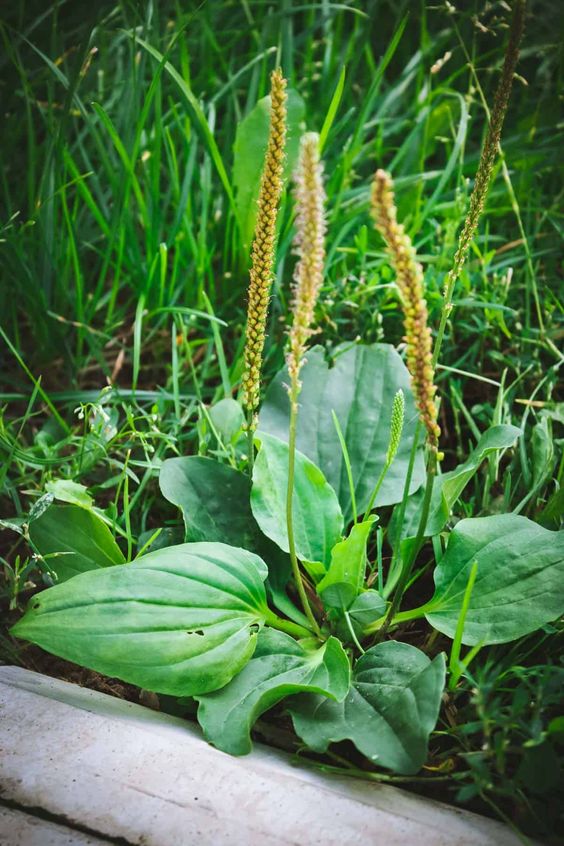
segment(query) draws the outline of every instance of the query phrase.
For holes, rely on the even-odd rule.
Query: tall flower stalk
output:
[[[459,240],[452,267],[447,276],[443,295],[444,299],[440,323],[433,352],[431,352],[431,335],[427,323],[427,311],[423,298],[422,273],[409,239],[403,228],[397,224],[391,182],[385,173],[378,171],[374,180],[372,196],[373,212],[377,226],[385,238],[396,272],[404,306],[406,337],[408,348],[407,361],[421,420],[425,427],[431,449],[427,469],[427,478],[416,536],[403,560],[394,596],[382,625],[374,627],[379,640],[383,639],[397,612],[417,555],[424,540],[437,466],[439,429],[436,417],[434,374],[448,318],[452,308],[453,293],[485,204],[511,91],[524,24],[525,0],[515,0],[509,38],[500,81],[497,89],[466,218]],[[401,532],[408,487],[407,483],[401,510],[399,523]]]
[[[384,464],[371,495],[365,510],[364,520],[368,519],[375,504],[378,493],[398,451],[404,426],[405,406],[405,400],[403,392],[400,388],[396,393],[393,400],[390,423],[390,435]]]
[[[423,269],[417,259],[413,245],[403,225],[398,223],[391,177],[384,170],[377,170],[373,181],[371,197],[371,208],[376,227],[385,239],[389,256],[396,273],[396,281],[400,292],[404,317],[405,340],[407,347],[407,366],[410,373],[413,391],[421,422],[425,428],[430,449],[427,470],[427,477],[416,538],[402,561],[395,591],[382,626],[378,632],[378,640],[383,639],[397,611],[410,576],[416,556],[423,541],[431,502],[434,480],[436,474],[440,431],[437,420],[431,331],[428,325],[428,313],[424,293]],[[400,532],[403,521],[403,507],[400,522]]]
[[[297,559],[293,522],[293,497],[295,470],[296,436],[299,394],[301,389],[300,375],[307,343],[314,331],[312,327],[315,306],[322,283],[325,255],[324,241],[326,228],[324,212],[325,194],[323,183],[323,171],[319,150],[319,136],[315,133],[306,133],[301,140],[299,159],[295,176],[296,222],[296,233],[294,244],[298,257],[294,278],[293,321],[289,333],[289,350],[287,356],[287,364],[289,376],[290,421],[289,428],[289,457],[286,511],[290,558],[296,584],[304,611],[314,630],[319,634],[319,627],[313,615],[305,590]]]
[[[428,441],[433,450],[437,450],[440,431],[437,421],[437,410],[434,398],[436,391],[432,358],[432,342],[431,331],[428,325],[428,314],[424,291],[422,267],[417,260],[411,240],[402,224],[398,223],[391,177],[385,171],[378,169],[375,175],[372,187],[371,204],[375,224],[386,242],[387,250],[396,273],[396,280],[401,296],[404,315],[405,340],[407,347],[407,364],[411,377],[413,391],[422,422],[427,432]]]
[[[433,363],[437,363],[448,318],[452,309],[452,299],[455,286],[461,272],[471,243],[474,237],[485,203],[500,142],[501,133],[510,97],[515,70],[519,56],[519,46],[524,28],[525,0],[515,0],[513,10],[509,36],[501,75],[495,95],[490,117],[488,131],[484,142],[471,196],[467,215],[459,239],[452,266],[447,276],[443,293],[444,301],[434,350]]]
[[[276,228],[279,206],[283,185],[287,115],[286,110],[286,82],[280,70],[276,68],[271,75],[271,106],[269,135],[258,198],[258,209],[252,250],[248,297],[246,339],[244,356],[245,366],[242,382],[243,392],[243,405],[246,411],[249,443],[249,467],[252,472],[254,454],[253,435],[256,425],[256,415],[259,403],[262,362],[266,331],[266,325],[275,258]]]

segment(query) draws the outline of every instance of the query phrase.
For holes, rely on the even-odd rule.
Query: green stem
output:
[[[471,598],[472,593],[478,570],[478,562],[474,559],[471,569],[464,595],[462,604],[452,645],[449,663],[449,672],[451,677],[449,683],[449,690],[453,690],[455,687],[461,672],[460,665],[460,653],[466,618]]]
[[[382,470],[374,488],[364,514],[363,519],[363,523],[367,520],[370,515],[371,511],[373,510],[376,498],[379,491],[391,464],[385,464]]]
[[[445,292],[445,296],[442,308],[440,322],[435,342],[433,353],[433,368],[436,368],[447,324],[452,308],[452,298],[456,281],[456,277],[452,272],[448,278]]]
[[[293,497],[295,469],[297,414],[298,409],[296,392],[292,391],[290,398],[291,411],[289,429],[289,447],[288,478],[286,506],[287,530],[291,563],[294,578],[304,612],[317,636],[321,634],[319,627],[311,609],[305,590],[297,559],[293,522]]]
[[[364,770],[350,765],[343,759],[328,751],[327,755],[335,760],[339,760],[344,764],[341,766],[336,766],[324,763],[315,762],[314,766],[323,772],[334,773],[345,776],[378,782],[391,783],[404,783],[409,784],[414,783],[445,782],[451,779],[451,775],[439,776],[425,776],[421,777],[413,776],[398,776],[377,772]],[[306,763],[310,763],[307,758],[302,758]]]
[[[378,642],[384,638],[390,626],[398,611],[399,606],[415,561],[424,539],[426,527],[430,509],[433,487],[437,466],[437,455],[434,450],[431,454],[427,470],[427,480],[417,533],[415,539],[408,552],[406,559],[403,563],[397,586],[385,618],[384,623],[378,633]]]
[[[399,573],[396,566],[398,557],[400,553],[401,537],[409,493],[417,452],[421,427],[421,422],[418,420],[415,431],[411,450],[406,478],[400,508],[398,520],[398,534],[384,590],[384,597],[387,598],[394,588],[397,583]]]
[[[427,613],[432,610],[433,607],[430,602],[412,609],[396,613],[392,621],[394,625],[398,625],[402,623],[422,618]]]
[[[353,642],[359,650],[361,654],[365,654],[365,651],[361,645],[354,630],[350,616],[349,612],[345,610],[344,616]]]
[[[248,456],[248,460],[247,467],[250,478],[252,479],[254,464],[254,422],[253,418],[254,416],[252,410],[248,409],[247,412],[247,440],[248,444],[247,448]]]
[[[353,523],[356,523],[358,515],[357,512],[356,498],[350,458],[345,440],[336,414],[334,410],[332,410],[332,418],[339,441],[345,465],[349,487],[351,502],[351,507]]]
[[[436,607],[430,602],[412,609],[396,613],[390,623],[390,628],[414,620],[420,619]],[[364,637],[378,633],[383,627],[387,619],[387,615],[375,621],[365,628],[363,632]]]
[[[304,638],[310,638],[312,634],[311,630],[292,621],[281,618],[269,608],[268,612],[265,616],[265,621],[268,626],[275,628],[292,636],[299,639]]]
[[[401,389],[396,392],[393,400],[391,417],[390,422],[390,430],[385,462],[380,473],[371,495],[362,520],[366,521],[375,505],[377,496],[397,453],[403,431],[404,424],[405,404],[403,391]]]

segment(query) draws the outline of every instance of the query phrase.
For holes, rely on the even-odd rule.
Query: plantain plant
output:
[[[54,491],[63,502],[36,509],[24,531],[58,583],[35,596],[12,632],[54,654],[157,693],[196,699],[198,719],[208,740],[227,753],[244,754],[251,749],[251,729],[259,716],[283,700],[296,732],[310,749],[323,753],[333,743],[348,739],[374,764],[405,775],[417,772],[425,761],[446,683],[452,688],[481,647],[520,638],[563,613],[564,537],[514,513],[453,521],[451,511],[483,460],[513,447],[521,431],[513,426],[496,425],[484,433],[474,451],[457,468],[440,474],[441,451],[434,373],[458,274],[484,204],[516,62],[524,5],[517,0],[503,74],[454,268],[447,279],[442,317],[434,349],[427,317],[423,273],[407,233],[397,219],[391,177],[378,169],[370,193],[374,223],[385,240],[404,311],[406,363],[390,344],[342,343],[327,358],[323,347],[311,345],[316,301],[323,281],[325,253],[325,200],[319,138],[314,132],[302,135],[295,174],[296,264],[286,366],[270,384],[261,406],[261,368],[275,253],[278,212],[285,175],[287,87],[280,71],[273,72],[269,132],[258,200],[250,276],[242,406],[228,398],[209,411],[210,422],[229,447],[229,463],[203,456],[174,457],[163,462],[159,480],[163,496],[183,511],[184,543],[150,546],[128,564],[104,522],[78,490]],[[453,640],[450,655],[433,656],[401,639],[404,625],[415,620]],[[432,570],[435,588],[431,599],[418,607],[404,607],[406,592],[416,575]],[[385,536],[394,554],[384,567],[382,543]],[[245,228],[251,207],[245,194]]]

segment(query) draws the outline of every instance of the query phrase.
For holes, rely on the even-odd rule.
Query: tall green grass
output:
[[[353,276],[345,290],[350,330],[363,330],[380,304],[386,314],[386,289],[366,294],[366,284],[378,288],[381,263],[367,219],[366,179],[377,162],[394,172],[403,207],[428,265],[431,290],[438,289],[450,258],[485,124],[485,103],[500,63],[501,3],[483,18],[491,33],[472,26],[470,15],[406,4],[403,12],[392,4],[246,4],[214,2],[184,12],[171,3],[108,6],[79,25],[72,2],[60,5],[36,18],[33,3],[22,3],[2,25],[8,116],[4,135],[2,197],[4,233],[2,303],[3,325],[21,350],[40,346],[39,359],[63,356],[71,370],[94,360],[110,376],[103,345],[130,321],[141,303],[148,312],[173,305],[202,309],[204,291],[221,314],[232,314],[241,308],[247,262],[235,220],[232,181],[232,149],[237,123],[267,90],[268,72],[277,57],[291,83],[306,98],[308,127],[321,130],[341,79],[342,92],[325,145],[331,204],[329,276],[331,286],[342,287],[345,277]],[[534,71],[527,88],[518,82],[503,149],[512,166],[498,176],[462,293],[472,293],[470,304],[461,295],[469,323],[483,320],[486,302],[501,316],[508,294],[523,295],[525,308],[519,310],[528,343],[541,342],[554,328],[538,306],[539,274],[554,257],[559,225],[554,197],[546,197],[543,176],[555,162],[558,150],[546,81],[556,59],[547,49],[541,68],[534,57],[522,67]],[[285,308],[290,219],[285,215],[280,258],[281,308]],[[539,16],[533,6],[525,55],[539,50]],[[147,332],[164,325],[169,318],[162,312],[145,321]],[[430,70],[447,49],[454,54],[436,74]],[[503,280],[508,266],[515,268],[510,292]],[[214,34],[217,12],[221,12],[221,39]],[[507,248],[506,232],[523,242]],[[26,345],[25,328],[40,343]]]

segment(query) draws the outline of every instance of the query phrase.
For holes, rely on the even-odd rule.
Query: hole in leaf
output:
[[[199,630],[187,631],[188,636],[189,635],[193,635],[204,636],[204,631],[201,629],[197,629]]]
[[[256,624],[251,624],[249,627],[250,632],[253,633],[258,633],[260,629],[260,627],[259,625],[255,623]]]

